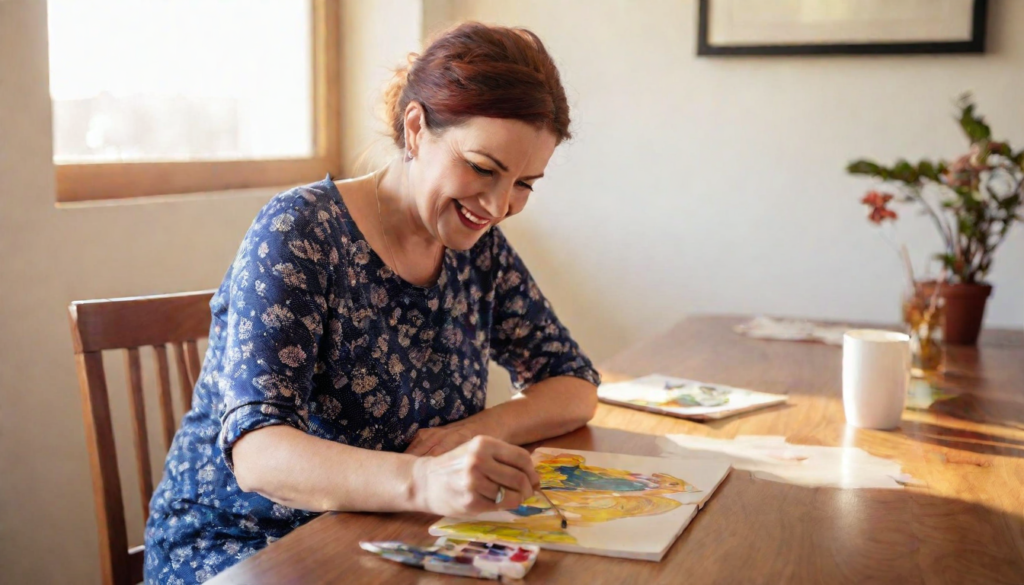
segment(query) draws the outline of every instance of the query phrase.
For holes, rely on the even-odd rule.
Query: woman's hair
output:
[[[421,55],[410,54],[408,64],[398,70],[384,93],[385,113],[395,145],[405,149],[405,111],[411,101],[419,102],[425,112],[425,126],[435,132],[459,124],[474,116],[520,120],[552,131],[560,142],[571,137],[569,129],[569,109],[557,68],[538,36],[526,29],[501,27],[471,22],[458,25],[437,37]]]

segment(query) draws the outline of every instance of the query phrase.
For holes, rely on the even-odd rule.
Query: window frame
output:
[[[81,163],[54,163],[57,204],[197,193],[300,184],[322,179],[328,172],[333,176],[341,174],[340,99],[340,25],[339,0],[312,0],[314,152],[312,157],[279,159],[153,162]]]

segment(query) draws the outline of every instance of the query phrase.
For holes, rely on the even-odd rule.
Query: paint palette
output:
[[[484,542],[445,538],[439,538],[432,547],[419,547],[397,541],[365,542],[359,543],[362,549],[392,561],[412,566],[420,567],[433,572],[452,575],[496,580],[501,578],[522,579],[533,566],[539,554],[539,547],[531,545],[496,542]]]

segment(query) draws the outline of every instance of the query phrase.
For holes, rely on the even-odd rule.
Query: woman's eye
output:
[[[481,167],[469,161],[469,166],[477,173],[483,176],[493,176],[494,171],[489,170]]]
[[[532,192],[534,190],[532,186],[533,185],[528,184],[524,182],[519,182],[518,185]]]

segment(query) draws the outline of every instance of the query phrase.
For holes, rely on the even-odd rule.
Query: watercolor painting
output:
[[[562,530],[560,517],[542,496],[533,496],[515,510],[485,514],[471,519],[445,518],[431,527],[431,534],[462,538],[536,544],[549,549],[656,560],[660,558],[729,471],[727,461],[706,460],[693,463],[677,460],[566,450],[538,449],[534,454],[535,465],[541,480],[541,487],[552,503],[560,509],[568,521],[568,529]]]
[[[624,382],[605,384],[599,387],[599,400],[608,403],[693,420],[713,420],[786,402],[787,396],[760,392],[727,386],[659,375],[651,375]]]

